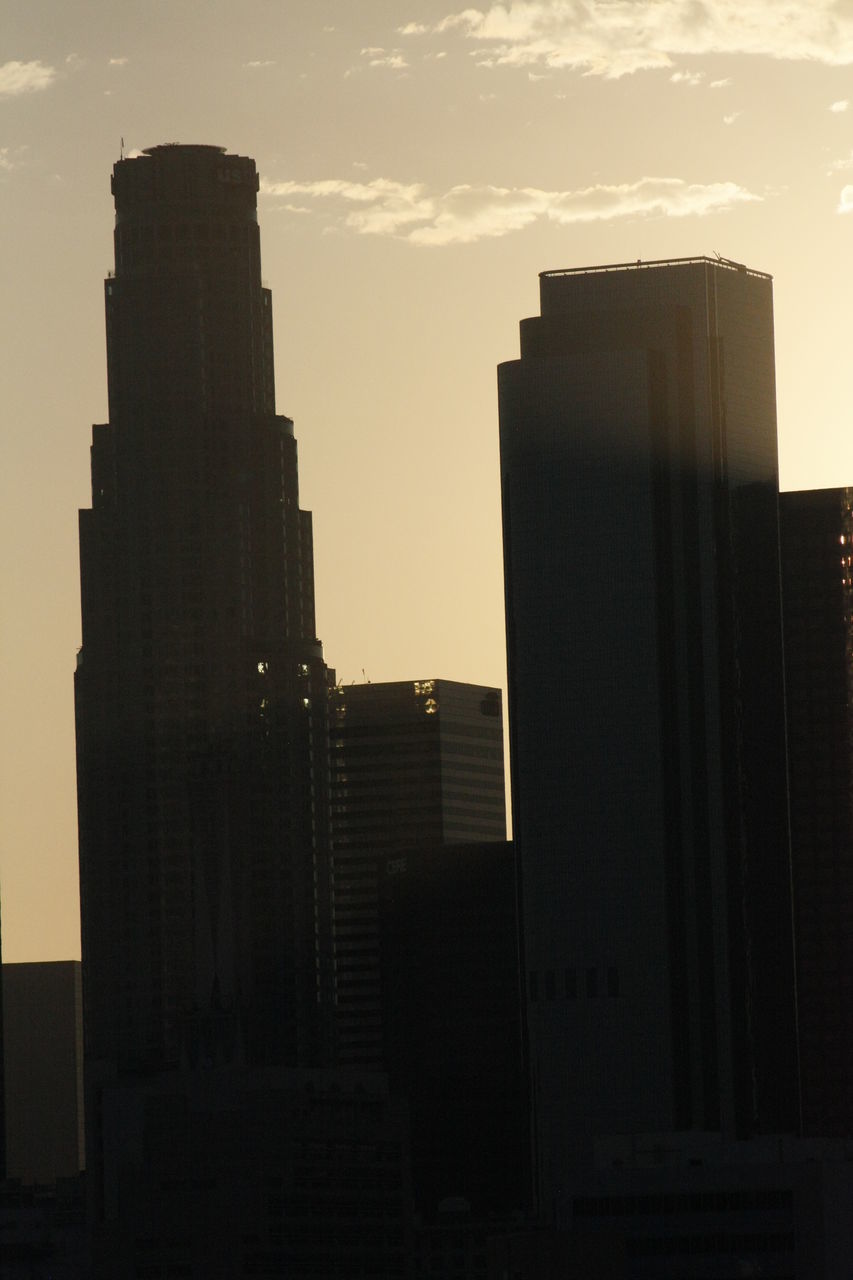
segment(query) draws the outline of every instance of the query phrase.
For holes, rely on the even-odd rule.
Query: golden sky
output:
[[[240,0],[6,0],[0,36],[0,386],[3,438],[0,471],[0,878],[4,960],[62,959],[79,955],[72,675],[80,635],[76,511],[89,503],[90,427],[107,413],[102,279],[112,264],[110,170],[119,153],[171,141],[220,144],[259,163],[263,275],[273,290],[278,410],[296,419],[303,506],[314,510],[318,625],[328,661],[346,681],[439,677],[505,686],[495,364],[517,354],[517,320],[538,311],[537,272],[548,268],[718,253],[774,274],[782,483],[785,488],[853,483],[847,314],[853,229],[853,0],[553,0],[464,8],[446,0]]]

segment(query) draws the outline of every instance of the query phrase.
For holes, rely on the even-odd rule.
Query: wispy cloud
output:
[[[853,169],[853,149],[847,155],[832,162],[828,171],[829,176],[836,172]]]
[[[836,211],[840,214],[847,214],[853,212],[853,185],[847,185],[842,190],[840,194],[838,207]]]
[[[682,83],[691,86],[697,86],[704,80],[704,73],[700,71],[693,72],[677,71],[670,76],[671,83]]]
[[[736,111],[723,116],[723,123],[728,126],[732,125],[741,116],[742,112],[740,111]]]
[[[14,166],[10,153],[10,149],[7,147],[0,147],[0,171],[10,171]]]
[[[853,63],[853,8],[836,0],[677,0],[510,0],[483,8],[469,8],[449,14],[427,29],[432,33],[456,32],[480,44],[479,65],[527,67],[534,64],[578,69],[588,74],[614,78],[641,70],[672,66],[676,58],[716,54],[752,54],[776,59],[817,61],[833,66]],[[397,30],[412,36],[426,34],[421,23],[411,23]]]
[[[28,62],[10,61],[0,65],[0,96],[15,96],[45,89],[51,85],[56,75],[55,68],[37,60]]]
[[[359,234],[393,236],[424,247],[471,243],[484,238],[499,237],[524,228],[541,219],[564,226],[627,217],[662,216],[669,217],[702,216],[761,198],[733,182],[691,184],[677,178],[643,178],[637,182],[611,185],[603,184],[571,191],[547,191],[531,188],[459,185],[441,193],[432,193],[421,183],[406,184],[383,178],[361,183],[336,178],[311,182],[261,182],[262,193],[286,199],[297,197],[328,205],[341,224]]]
[[[361,48],[361,55],[367,59],[369,67],[385,67],[393,69],[402,69],[408,67],[408,62],[399,49],[387,50],[383,47],[370,47]]]
[[[849,107],[849,100],[845,99],[839,100],[832,103],[829,108],[830,112],[835,113],[843,113],[847,111]]]
[[[276,65],[275,60],[269,59],[262,59],[260,60],[251,60],[243,64],[246,68],[254,69],[267,67]]]
[[[126,56],[119,56],[117,57],[110,57],[108,61],[110,66],[117,67],[122,67],[128,64],[129,58]]]

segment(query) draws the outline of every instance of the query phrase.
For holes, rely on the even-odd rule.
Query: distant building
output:
[[[84,1168],[83,1039],[80,961],[9,963],[2,965],[3,1051],[5,1073],[7,1177],[27,1183],[53,1184],[57,1179],[75,1177]]]
[[[853,1015],[853,689],[853,490],[841,488],[781,493],[780,508],[789,769],[803,1129],[810,1136],[853,1137]]]
[[[529,1131],[524,1073],[517,929],[516,870],[512,843],[495,842],[447,845],[422,844],[401,849],[381,860],[379,876],[379,909],[382,992],[383,1055],[392,1091],[407,1096],[411,1118],[413,1186],[416,1206],[430,1223],[443,1201],[465,1200],[478,1222],[508,1216],[529,1204]]]
[[[181,1276],[193,1280],[281,1280],[312,1280],[371,1276],[402,1280],[410,1275],[412,1217],[406,1104],[389,1097],[381,1075],[263,1068],[242,1071],[231,1067],[150,1076],[141,1087],[130,1082],[106,1087],[103,1102],[108,1138],[104,1153],[106,1197],[94,1244],[94,1275],[109,1280]]]
[[[500,423],[514,833],[519,857],[531,1075],[543,1210],[550,1214],[589,1164],[596,1134],[697,1129],[742,1135],[796,1130],[799,1121],[785,747],[772,290],[771,277],[723,260],[688,259],[542,273],[541,315],[521,323],[521,357],[499,368]]]
[[[379,859],[390,850],[418,843],[430,846],[505,839],[506,831],[501,695],[499,690],[440,679],[338,686],[332,691],[330,716],[333,856],[333,925],[338,1063],[378,1067],[382,1060],[381,1006],[377,916],[377,882]]]

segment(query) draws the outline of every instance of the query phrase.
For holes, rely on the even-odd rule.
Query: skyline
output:
[[[853,193],[853,13],[824,3],[775,5],[599,4],[529,4],[464,10],[450,3],[324,2],[276,7],[254,0],[236,13],[212,7],[203,28],[193,28],[190,5],[119,6],[74,0],[48,16],[14,5],[0,50],[0,205],[4,234],[4,451],[0,569],[3,596],[0,803],[3,958],[12,961],[79,957],[72,673],[80,635],[76,510],[88,505],[90,424],[107,420],[102,281],[113,264],[109,175],[120,154],[169,141],[212,143],[258,160],[264,277],[273,294],[278,409],[295,420],[303,505],[314,512],[318,629],[328,661],[344,681],[443,678],[505,687],[495,365],[517,355],[517,319],[537,312],[537,273],[563,267],[719,253],[774,275],[782,487],[841,485],[853,481],[853,441],[845,428],[851,376],[845,371],[843,278]]]

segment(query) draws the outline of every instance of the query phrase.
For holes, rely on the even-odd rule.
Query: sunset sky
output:
[[[262,182],[259,201],[264,278],[273,290],[278,410],[296,419],[303,507],[314,510],[319,631],[328,661],[346,681],[441,677],[505,686],[495,365],[518,354],[517,321],[538,311],[537,273],[548,268],[718,253],[774,275],[781,472],[785,488],[853,483],[849,314],[853,257],[853,0],[558,0],[463,8],[441,0],[6,0],[0,34],[0,378],[3,442],[0,482],[0,882],[4,960],[62,959],[79,955],[72,675],[80,635],[76,512],[89,504],[90,425],[107,417],[102,279],[113,263],[110,170],[121,154],[164,142],[213,143],[256,159]]]

